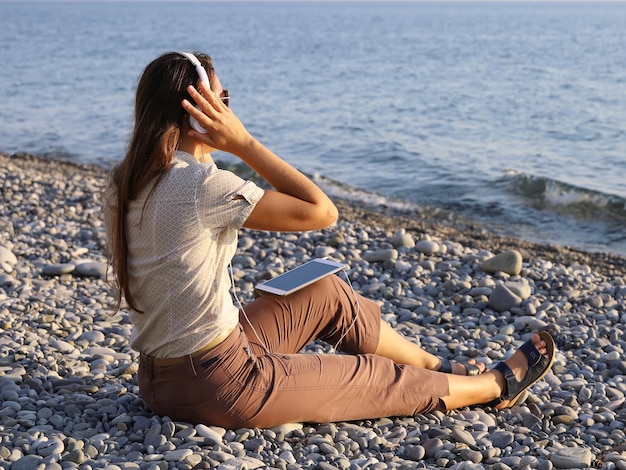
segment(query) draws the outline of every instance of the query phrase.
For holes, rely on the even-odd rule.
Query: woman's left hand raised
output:
[[[187,90],[200,109],[185,99],[182,103],[183,108],[194,118],[195,118],[206,131],[206,133],[200,133],[194,130],[188,131],[190,135],[213,148],[237,155],[245,151],[246,147],[251,145],[255,140],[232,110],[226,106],[218,96],[204,84],[200,82],[199,86],[201,93],[194,86],[189,86]]]

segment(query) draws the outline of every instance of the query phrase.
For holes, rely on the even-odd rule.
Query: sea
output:
[[[202,51],[212,56],[223,86],[231,91],[231,107],[254,136],[287,161],[314,178],[332,195],[360,201],[384,209],[404,209],[418,217],[435,217],[447,223],[470,222],[493,232],[543,244],[554,244],[586,251],[626,255],[626,3],[608,2],[327,2],[37,1],[0,1],[0,152],[29,152],[51,158],[110,167],[123,157],[132,125],[133,97],[139,75],[148,62],[167,51]],[[240,169],[236,157],[218,153],[214,158]]]

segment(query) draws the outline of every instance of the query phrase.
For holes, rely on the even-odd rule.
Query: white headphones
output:
[[[195,66],[196,70],[201,82],[206,84],[206,86],[210,88],[210,82],[206,70],[202,66],[200,62],[196,56],[190,53],[184,52],[178,52],[184,56]],[[199,123],[196,119],[191,116],[189,120],[191,127],[198,132],[203,134],[207,132]],[[197,105],[196,109],[200,109]]]

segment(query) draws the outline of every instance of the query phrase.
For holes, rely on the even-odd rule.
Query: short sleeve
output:
[[[220,229],[225,228],[240,228],[244,223],[258,202],[264,194],[264,190],[251,181],[243,179],[231,172],[213,166],[208,169],[199,185],[197,196],[197,206],[198,214],[201,224],[206,228]]]

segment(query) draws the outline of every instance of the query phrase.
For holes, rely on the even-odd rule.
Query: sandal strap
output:
[[[508,365],[503,361],[497,364],[493,369],[500,371],[503,375],[505,380],[505,385],[502,393],[500,397],[488,403],[487,406],[494,406],[506,400],[509,400],[517,396],[523,390],[535,382],[545,371],[551,361],[539,352],[530,339],[518,348],[525,354],[528,364],[528,369],[524,378],[520,382],[516,379],[515,375]]]
[[[542,358],[547,361],[545,357],[536,349],[531,340],[524,343],[519,349],[524,353],[527,359],[529,371],[541,362]]]
[[[504,362],[500,362],[491,370],[497,370],[503,374],[504,378],[504,387],[501,396],[491,401],[486,405],[494,407],[504,401],[509,399],[515,395],[510,394],[510,390],[515,389],[517,382],[515,375],[509,366]]]
[[[465,369],[465,375],[471,376],[475,376],[480,375],[481,369],[477,365],[465,363],[460,363]],[[439,372],[450,374],[452,373],[452,362],[446,358],[440,357],[441,363],[440,367],[436,370]]]
[[[466,369],[466,375],[471,376],[477,376],[481,374],[481,370],[477,365],[473,364],[464,363],[463,365]]]
[[[436,370],[439,372],[445,373],[449,374],[452,373],[452,366],[450,361],[446,358],[440,357],[441,363],[440,367]]]

